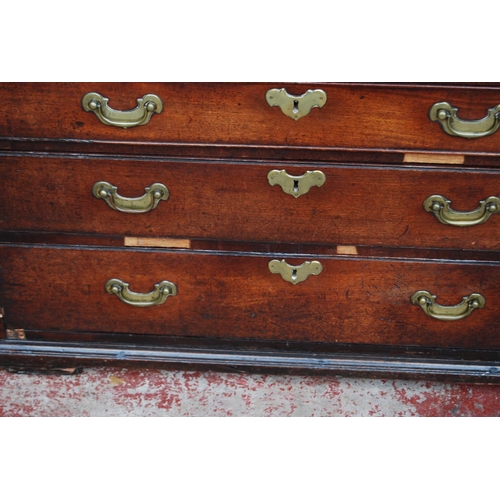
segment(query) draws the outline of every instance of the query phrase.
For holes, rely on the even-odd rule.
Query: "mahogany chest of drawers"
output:
[[[500,115],[500,84],[425,84],[167,83],[91,84],[87,83],[19,84],[0,84],[0,308],[0,364],[14,369],[59,370],[94,365],[134,365],[205,369],[322,373],[384,377],[416,377],[495,382],[500,379],[500,216]]]

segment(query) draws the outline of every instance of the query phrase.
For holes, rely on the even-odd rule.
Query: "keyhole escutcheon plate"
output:
[[[273,260],[269,262],[268,267],[272,274],[280,274],[283,279],[295,285],[308,279],[312,275],[319,275],[323,270],[322,264],[318,261],[307,261],[300,265],[296,266],[290,265],[284,260]]]
[[[320,187],[325,183],[326,177],[324,173],[318,170],[312,171],[306,171],[302,176],[294,176],[287,173],[286,170],[271,170],[268,174],[268,181],[271,186],[279,185],[282,188],[283,192],[297,198],[309,192],[309,191],[313,186]]]
[[[278,106],[285,115],[297,121],[299,119],[308,115],[314,107],[322,108],[327,103],[327,96],[326,92],[320,89],[312,90],[308,90],[303,94],[299,96],[290,94],[283,88],[281,89],[271,89],[266,92],[266,101],[271,107]]]

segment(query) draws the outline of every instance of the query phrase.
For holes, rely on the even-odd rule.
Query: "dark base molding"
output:
[[[385,355],[381,354],[280,352],[259,350],[171,347],[115,345],[28,341],[5,341],[0,343],[0,366],[19,372],[79,373],[81,367],[92,366],[134,367],[140,366],[154,368],[192,370],[212,370],[228,372],[274,373],[347,376],[352,377],[417,379],[481,383],[500,383],[500,361],[487,361],[458,359]]]

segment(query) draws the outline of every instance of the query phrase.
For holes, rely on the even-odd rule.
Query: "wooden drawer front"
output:
[[[22,247],[10,245],[0,247],[2,292],[1,301],[8,327],[17,329],[76,332],[110,332],[223,338],[264,339],[392,345],[411,345],[484,349],[500,349],[500,335],[497,327],[500,316],[500,269],[498,265],[472,265],[464,263],[408,262],[392,260],[367,260],[352,258],[315,258],[324,266],[321,273],[295,285],[270,272],[267,264],[277,256],[237,256],[214,254],[88,249],[64,249],[45,247]],[[465,318],[455,321],[443,321],[426,316],[420,306],[411,304],[411,296],[420,289],[436,295],[440,305],[455,305],[471,293],[480,293],[486,298],[486,305]],[[114,277],[129,283],[133,292],[151,292],[154,284],[166,279],[177,286],[177,295],[168,297],[164,304],[147,307],[135,307],[121,302],[118,297],[105,291],[105,284]],[[302,264],[305,259],[290,259],[289,264]]]
[[[327,181],[320,187],[312,187],[309,192],[297,198],[284,192],[279,185],[270,186],[267,173],[279,167],[270,165],[153,161],[132,161],[0,156],[0,174],[2,178],[2,192],[0,196],[0,230],[17,231],[42,231],[132,236],[194,238],[271,242],[291,242],[461,249],[498,249],[500,244],[500,215],[493,214],[485,223],[468,227],[457,227],[441,223],[434,215],[424,210],[423,203],[429,196],[439,194],[452,201],[451,207],[459,212],[477,209],[480,201],[500,194],[500,174],[494,171],[449,170],[428,168],[320,167]],[[170,197],[148,213],[120,213],[92,194],[92,186],[99,181],[106,181],[118,187],[119,195],[134,197],[143,195],[147,186],[160,182],[168,188]],[[309,167],[286,167],[287,173],[297,176],[304,174]]]
[[[430,121],[429,110],[436,103],[447,102],[457,109],[461,120],[479,120],[486,116],[488,110],[500,104],[500,88],[415,85],[349,84],[302,84],[264,83],[238,84],[112,83],[36,83],[16,84],[2,83],[0,87],[0,137],[13,137],[133,142],[218,144],[337,148],[432,150],[471,152],[498,152],[500,145],[500,133],[473,140],[447,135],[438,123]],[[162,99],[164,110],[159,114],[154,114],[148,124],[124,129],[102,124],[93,112],[85,112],[82,107],[82,97],[89,92],[96,92],[109,99],[109,105],[115,110],[129,110],[137,106],[137,99],[153,93]],[[322,89],[327,93],[327,103],[321,108],[313,108],[310,114],[296,121],[282,113],[278,107],[271,107],[266,100],[266,91],[285,87],[290,94],[299,95],[309,90]]]

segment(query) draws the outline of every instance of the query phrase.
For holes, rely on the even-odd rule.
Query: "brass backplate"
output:
[[[131,110],[122,111],[113,109],[108,105],[109,99],[96,92],[90,92],[85,94],[82,100],[82,106],[85,111],[90,112],[94,112],[100,121],[106,125],[124,128],[130,128],[141,125],[146,125],[150,121],[153,114],[162,112],[163,108],[163,104],[160,98],[153,94],[147,94],[142,97],[137,99],[137,106]]]
[[[486,302],[485,297],[478,293],[473,293],[463,298],[462,302],[453,306],[442,306],[436,302],[437,296],[425,290],[421,290],[414,293],[411,298],[412,304],[420,306],[426,315],[438,320],[447,321],[453,321],[462,319],[467,317],[476,309],[483,308]]]
[[[477,120],[463,120],[457,117],[458,109],[447,102],[440,102],[433,104],[429,110],[429,118],[433,121],[440,123],[441,127],[448,135],[471,139],[483,137],[490,135],[496,132],[500,126],[500,104],[487,110],[487,114],[484,118]]]
[[[170,194],[168,188],[163,184],[159,183],[155,183],[145,188],[145,193],[141,197],[135,198],[130,198],[124,197],[118,194],[117,187],[105,181],[99,181],[94,184],[92,191],[95,197],[100,199],[104,199],[111,209],[126,213],[144,213],[155,209],[161,200],[168,200]]]
[[[169,296],[173,296],[177,295],[177,287],[174,283],[167,281],[161,281],[160,283],[156,283],[152,292],[143,293],[139,293],[131,291],[128,283],[116,278],[114,278],[107,281],[105,285],[105,289],[108,293],[116,295],[121,301],[129,305],[139,307],[148,307],[163,304]]]
[[[320,89],[306,91],[303,95],[294,95],[290,94],[283,88],[281,89],[271,89],[266,92],[266,101],[271,107],[278,106],[285,115],[297,121],[299,119],[308,115],[314,107],[322,108],[327,103],[327,96],[326,92]]]
[[[317,261],[307,261],[300,265],[296,266],[290,265],[284,260],[271,260],[268,265],[269,270],[274,274],[280,274],[283,279],[295,285],[308,279],[312,275],[318,275],[322,272],[323,268],[322,264]]]
[[[479,202],[479,206],[474,211],[464,212],[456,211],[451,208],[451,201],[442,195],[432,195],[424,200],[423,207],[425,211],[432,213],[442,224],[463,227],[483,224],[489,219],[492,214],[500,213],[500,198],[495,196],[491,196],[486,199]]]
[[[268,181],[271,186],[279,185],[285,193],[297,198],[309,192],[312,186],[320,187],[325,183],[326,177],[324,173],[318,170],[312,171],[308,171],[300,176],[294,176],[287,173],[286,170],[271,170],[268,174]]]

